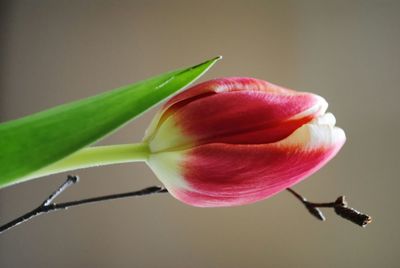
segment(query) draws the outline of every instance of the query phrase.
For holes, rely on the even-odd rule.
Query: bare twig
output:
[[[322,207],[329,208],[334,208],[336,214],[362,227],[364,227],[372,221],[372,218],[366,214],[360,212],[348,206],[344,196],[340,196],[334,202],[320,203],[316,203],[307,201],[307,199],[296,192],[292,188],[287,188],[287,190],[303,203],[310,213],[318,219],[323,221],[326,219],[322,213],[318,208]]]
[[[1,226],[0,227],[0,234],[12,228],[37,216],[47,213],[59,210],[64,210],[76,206],[104,201],[137,196],[145,196],[153,194],[164,193],[168,192],[165,187],[155,186],[148,187],[141,190],[123,193],[102,196],[90,198],[67,202],[57,204],[52,201],[70,187],[78,182],[79,180],[78,176],[74,176],[68,175],[67,180],[45,200],[44,200],[40,206],[25,214]],[[344,196],[339,197],[335,202],[319,203],[310,202],[305,198],[290,188],[286,189],[303,203],[310,213],[318,219],[324,221],[325,217],[319,208],[324,207],[329,208],[333,208],[338,215],[360,226],[364,227],[372,221],[371,217],[365,214],[361,213],[354,209],[349,207],[346,202]]]
[[[138,196],[142,196],[159,193],[165,193],[168,191],[163,187],[153,186],[137,191],[102,196],[67,202],[57,204],[53,202],[55,198],[61,194],[67,189],[79,181],[78,177],[69,175],[66,181],[44,201],[40,206],[25,214],[1,226],[0,227],[0,234],[16,226],[33,218],[42,214],[59,210],[64,210],[75,206],[92,203],[109,200],[130,197]]]

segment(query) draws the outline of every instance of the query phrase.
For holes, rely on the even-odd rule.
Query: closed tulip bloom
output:
[[[324,98],[314,94],[294,91],[258,79],[234,77],[211,80],[193,87],[177,95],[167,102],[153,120],[146,132],[144,142],[148,142],[151,153],[148,159],[148,164],[174,197],[190,205],[202,207],[233,206],[251,203],[265,199],[297,183],[318,170],[336,154],[345,142],[345,135],[343,130],[335,126],[335,117],[330,113],[326,113],[328,105]]]

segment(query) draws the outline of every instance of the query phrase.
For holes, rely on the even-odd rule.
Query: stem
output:
[[[35,178],[57,173],[74,170],[105,165],[125,163],[129,162],[146,161],[147,158],[150,152],[147,143],[138,143],[134,144],[115,145],[91,147],[82,149],[63,159],[37,171],[28,175],[25,179]]]

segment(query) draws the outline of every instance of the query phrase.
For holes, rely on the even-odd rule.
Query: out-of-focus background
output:
[[[0,267],[278,267],[399,267],[399,181],[400,47],[400,2],[383,0],[303,1],[62,1],[17,1],[1,1],[0,10],[0,121],[10,120],[60,104],[95,94],[170,70],[195,64],[217,55],[224,55],[223,59],[200,80],[224,76],[252,76],[299,90],[316,92],[326,98],[341,127],[346,131],[348,141],[336,158],[316,174],[294,188],[311,200],[330,201],[345,193],[351,205],[372,215],[375,221],[364,230],[336,216],[326,209],[327,222],[320,222],[311,217],[298,201],[285,192],[259,203],[234,208],[201,209],[187,206],[166,195],[116,201],[71,209],[37,218],[0,236]],[[137,189],[160,183],[145,164],[135,163],[78,171],[82,181],[63,195],[60,201]],[[14,218],[36,206],[66,178],[64,174],[39,179],[0,190],[0,224]],[[138,142],[155,111],[154,109],[105,140],[101,144]]]

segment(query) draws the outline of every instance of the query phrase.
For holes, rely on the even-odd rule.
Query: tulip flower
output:
[[[166,103],[152,121],[147,131],[143,142],[148,144],[150,152],[146,162],[173,196],[186,204],[203,207],[233,206],[247,204],[265,199],[299,182],[314,173],[335,156],[346,140],[343,130],[335,126],[335,117],[330,113],[326,113],[328,105],[324,98],[314,94],[291,90],[261,80],[250,78],[233,77],[216,79],[199,84],[175,96]]]
[[[179,200],[190,205],[202,207],[233,206],[247,204],[265,199],[299,182],[312,174],[333,158],[345,142],[345,135],[342,129],[335,127],[335,117],[330,113],[326,113],[328,105],[324,98],[314,94],[291,90],[258,79],[233,77],[216,79],[202,83],[182,92],[168,101],[153,119],[141,143],[125,145],[97,146],[83,149],[62,160],[29,175],[32,178],[65,171],[96,166],[137,161],[145,161],[173,196]]]

